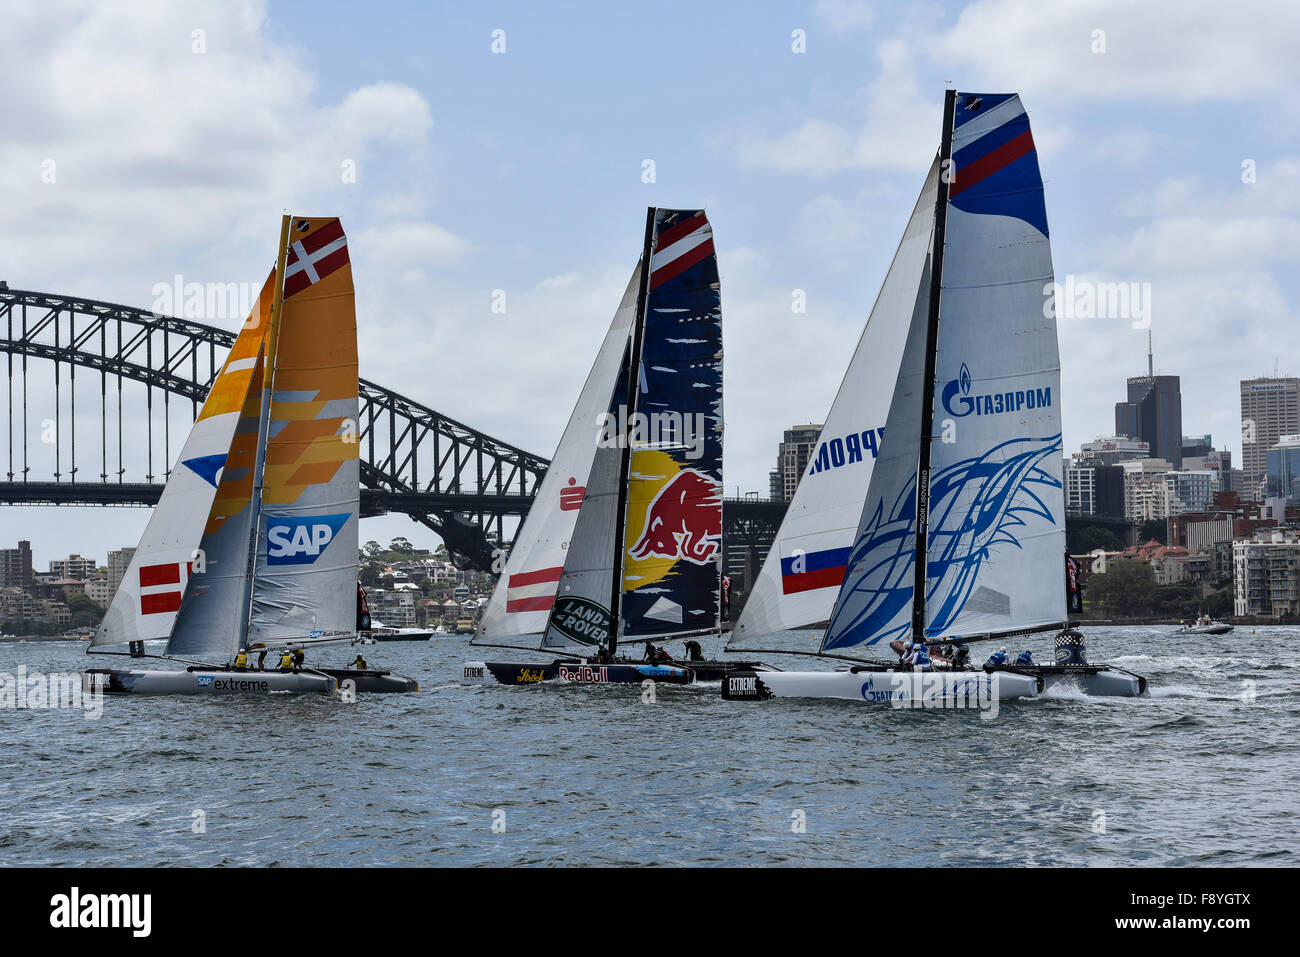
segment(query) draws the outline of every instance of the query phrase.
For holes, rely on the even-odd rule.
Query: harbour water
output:
[[[1088,629],[1089,655],[1150,676],[1152,693],[1143,699],[1088,698],[1067,689],[1004,706],[993,721],[972,712],[901,711],[834,701],[722,702],[717,687],[658,688],[651,704],[638,686],[483,688],[457,682],[463,660],[519,653],[470,648],[465,637],[367,647],[369,660],[419,678],[419,694],[364,696],[354,704],[323,697],[107,698],[97,720],[72,710],[0,710],[0,865],[559,865],[572,864],[723,865],[1297,865],[1300,841],[1289,821],[1298,802],[1300,704],[1294,648],[1300,629],[1266,628],[1182,639],[1163,627]],[[0,643],[0,672],[69,672],[89,666],[81,642]],[[350,650],[316,651],[311,661],[342,664]],[[1050,639],[1028,642],[1038,659],[1050,661]],[[824,667],[815,659],[786,659],[783,667]],[[123,660],[91,658],[94,667]]]

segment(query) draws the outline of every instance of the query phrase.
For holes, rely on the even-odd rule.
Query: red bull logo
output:
[[[639,561],[651,557],[685,560],[701,566],[710,563],[720,548],[722,533],[721,484],[696,469],[687,468],[682,470],[663,486],[648,506],[644,530],[637,542],[628,550],[631,557]]]

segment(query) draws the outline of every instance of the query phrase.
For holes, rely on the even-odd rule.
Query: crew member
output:
[[[612,657],[608,647],[604,645],[600,645],[594,656],[594,662],[598,664],[607,664],[612,661]]]
[[[1035,664],[1030,651],[1026,650],[1019,654],[1015,662],[1016,665],[1021,666],[1031,666]]]
[[[236,655],[234,661],[234,668],[237,670],[246,670],[248,665],[246,652],[241,648]]]
[[[279,670],[291,670],[293,663],[293,657],[288,648],[282,651],[278,664]]]
[[[990,656],[986,663],[987,665],[996,666],[1003,666],[1007,664],[1008,659],[1006,647],[1002,647],[996,652]]]
[[[687,640],[685,646],[688,660],[697,662],[705,660],[702,651],[701,645],[696,640]]]
[[[955,670],[965,670],[970,664],[970,651],[968,646],[963,643],[959,643],[954,646],[954,653],[953,666]]]
[[[647,641],[644,654],[644,660],[652,664],[658,663],[659,659],[659,654],[658,650],[651,642]]]
[[[264,664],[268,651],[264,646],[259,655],[257,663],[257,669],[260,671],[266,670]]]
[[[924,671],[928,671],[932,670],[932,665],[927,646],[923,643],[917,643],[914,647],[913,653],[909,660],[914,670]]]
[[[355,658],[347,667],[358,670],[368,670],[368,665],[361,652],[358,652]]]
[[[303,667],[305,659],[305,653],[302,648],[298,648],[293,651],[292,660],[293,670],[298,671]]]

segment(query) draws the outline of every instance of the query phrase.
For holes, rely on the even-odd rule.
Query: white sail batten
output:
[[[938,160],[931,167],[822,430],[817,449],[801,479],[729,641],[730,648],[742,649],[758,638],[784,630],[811,627],[830,618],[859,526],[867,488],[881,452],[894,388],[892,372],[899,367],[931,239],[938,182]]]
[[[495,643],[525,635],[542,636],[549,618],[579,516],[586,508],[584,503],[597,453],[601,418],[610,408],[636,312],[640,275],[639,266],[632,276],[606,334],[549,467],[536,494],[532,508],[518,530],[512,548],[471,643]],[[608,605],[608,590],[600,604]]]

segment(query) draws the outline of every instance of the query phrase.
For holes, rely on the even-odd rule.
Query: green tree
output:
[[[1139,541],[1143,543],[1153,539],[1163,544],[1168,544],[1167,525],[1167,519],[1158,518],[1144,521],[1139,528]]]
[[[80,627],[99,624],[103,619],[105,612],[103,608],[91,600],[87,595],[74,593],[69,596],[66,603],[72,614],[72,627]]]
[[[395,538],[390,542],[389,551],[399,554],[408,555],[414,551],[414,548],[407,538],[399,536]]]
[[[1124,559],[1111,562],[1106,573],[1091,575],[1088,579],[1085,595],[1090,604],[1105,616],[1129,617],[1149,614],[1153,606],[1155,586],[1154,573],[1149,563]]]
[[[1067,547],[1071,554],[1086,554],[1098,549],[1109,551],[1121,551],[1124,547],[1123,542],[1116,533],[1102,526],[1089,524],[1076,526],[1069,529],[1069,540]]]
[[[373,540],[369,540],[362,546],[362,550],[367,558],[373,559],[381,553],[382,549],[378,542]]]

